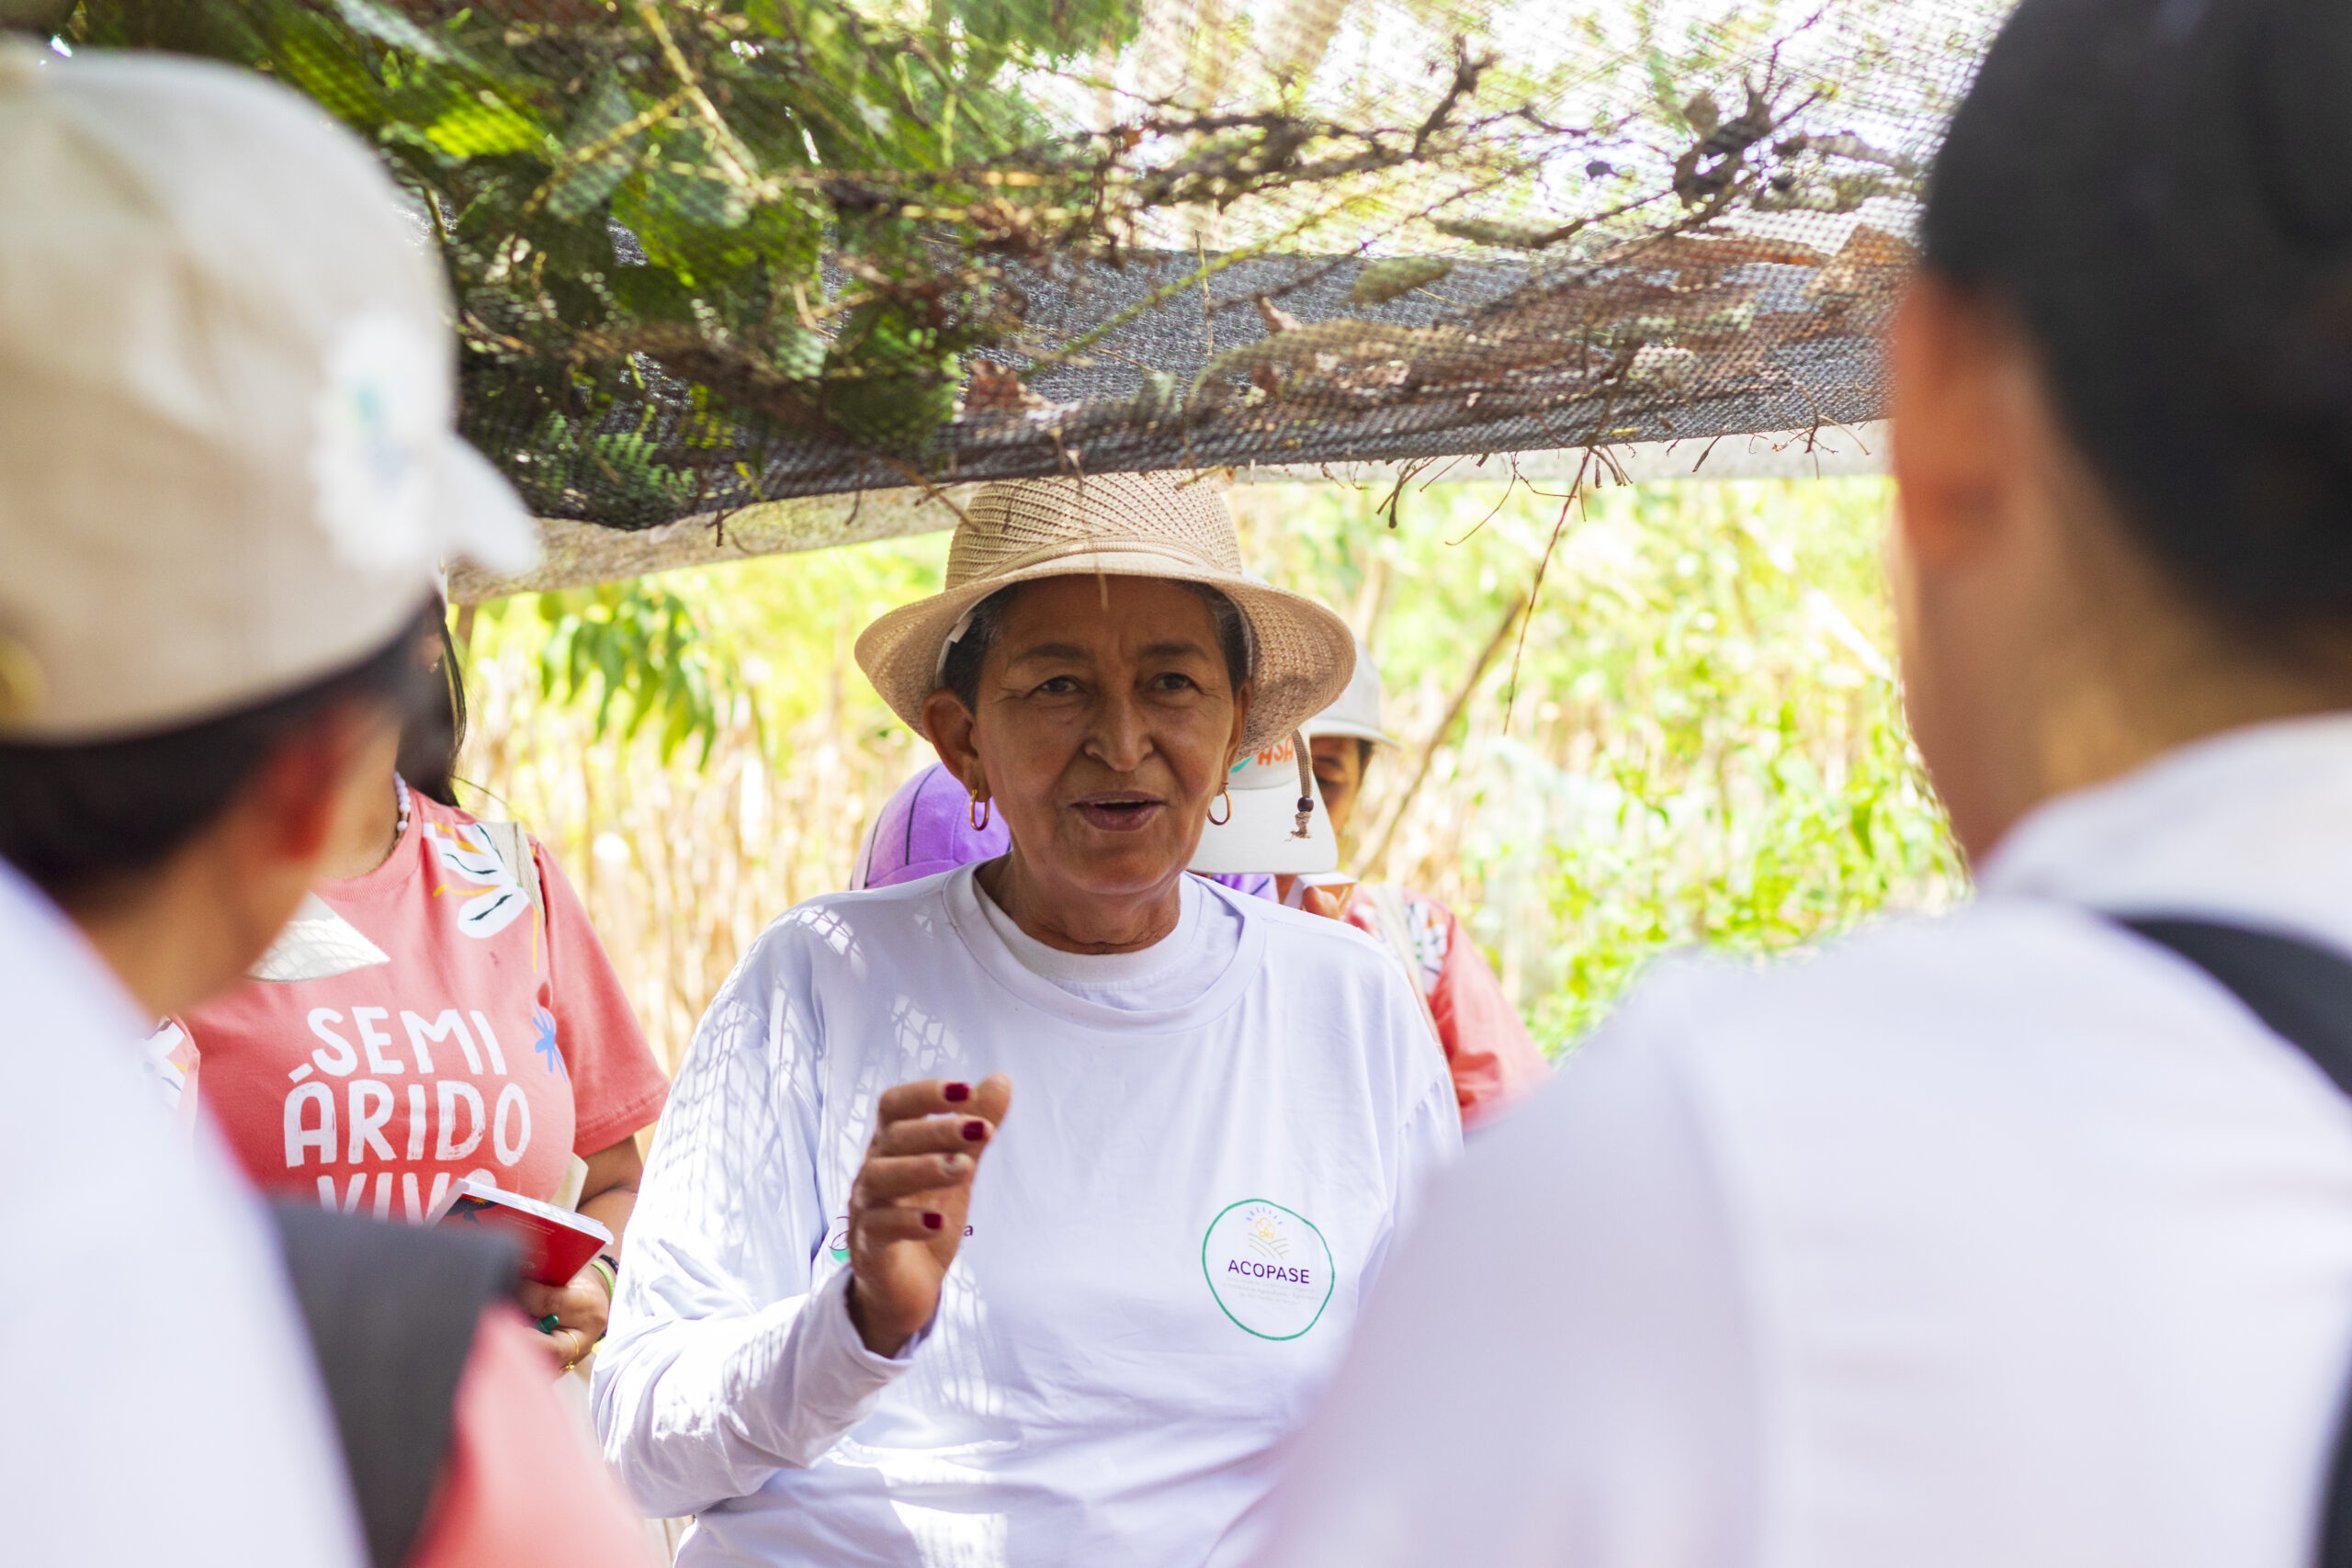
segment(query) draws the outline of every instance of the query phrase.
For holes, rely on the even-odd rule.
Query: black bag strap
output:
[[[454,1400],[484,1308],[514,1292],[520,1254],[512,1240],[487,1231],[424,1229],[328,1212],[310,1203],[275,1204],[272,1211],[287,1269],[332,1409],[372,1568],[401,1568],[413,1546],[436,1487],[452,1437]]]
[[[2120,919],[2118,923],[2193,964],[2234,995],[2275,1032],[2301,1050],[2344,1092],[2352,1096],[2352,959],[2302,939],[2277,932],[2190,919]],[[2316,1561],[2320,1568],[2352,1568],[2352,1418],[2339,1416]]]

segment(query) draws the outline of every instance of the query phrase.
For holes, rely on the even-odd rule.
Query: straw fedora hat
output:
[[[922,708],[938,682],[946,639],[968,610],[1003,587],[1053,577],[1091,575],[1159,578],[1207,584],[1228,596],[1246,615],[1253,639],[1252,704],[1243,750],[1270,747],[1329,705],[1343,692],[1354,669],[1354,641],[1345,622],[1314,601],[1245,577],[1231,513],[1213,486],[1161,472],[995,482],[983,487],[954,531],[944,592],[887,613],[865,629],[854,647],[859,664],[890,708],[919,733],[924,733]]]

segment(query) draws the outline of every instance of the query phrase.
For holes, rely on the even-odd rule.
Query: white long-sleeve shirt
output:
[[[1267,1568],[2300,1568],[2311,1561],[2325,1465],[2352,1363],[2352,1101],[2202,972],[2092,913],[2181,914],[2280,928],[2352,953],[2352,717],[2257,727],[2183,749],[2116,783],[2050,803],[2020,823],[1983,869],[1977,903],[1940,920],[1897,922],[1767,972],[1690,964],[1650,982],[1545,1092],[1495,1129],[1431,1200],[1278,1495]]]
[[[1202,1567],[1244,1554],[1280,1440],[1302,1416],[1339,1357],[1392,1235],[1427,1175],[1460,1147],[1451,1082],[1396,964],[1354,931],[1187,878],[1178,931],[1145,953],[1094,960],[1008,947],[968,868],[899,887],[816,899],[782,917],[751,949],[705,1018],[662,1121],[594,1393],[607,1454],[650,1512],[700,1515],[682,1563]],[[1012,1077],[1012,1109],[979,1164],[967,1234],[933,1325],[899,1360],[871,1355],[847,1321],[843,1218],[882,1090],[905,1080]]]
[[[0,1562],[85,1568],[355,1568],[365,1557],[334,1428],[301,1325],[260,1207],[207,1127],[194,1140],[171,1119],[139,1064],[140,1039],[150,1031],[114,976],[55,908],[3,862],[0,868]]]

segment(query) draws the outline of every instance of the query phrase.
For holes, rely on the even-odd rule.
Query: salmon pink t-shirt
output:
[[[456,1394],[450,1445],[435,1496],[405,1568],[514,1568],[526,1564],[551,1564],[565,1568],[659,1568],[646,1531],[582,1430],[569,1418],[549,1385],[548,1361],[541,1341],[510,1306],[486,1310]]]
[[[390,960],[315,979],[248,981],[180,1017],[200,1066],[200,1100],[257,1185],[314,1193],[326,1208],[418,1223],[460,1179],[474,1175],[541,1201],[554,1198],[573,1153],[587,1156],[655,1121],[668,1088],[576,894],[542,847],[531,840],[546,910],[542,916],[471,816],[413,793],[411,824],[386,862],[363,876],[320,886],[322,901]]]

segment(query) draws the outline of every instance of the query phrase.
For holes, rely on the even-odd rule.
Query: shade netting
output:
[[[1811,5],[1657,0],[939,0],[899,6],[800,0],[224,0],[198,8],[140,0],[85,0],[60,26],[63,42],[175,47],[244,61],[309,93],[374,141],[415,202],[419,241],[442,254],[458,306],[466,429],[545,515],[631,528],[792,495],[1051,473],[1476,457],[1678,439],[1857,423],[1884,412],[1877,339],[1910,264],[1918,204],[1939,135],[2004,8],[1998,0],[1826,0]]]

